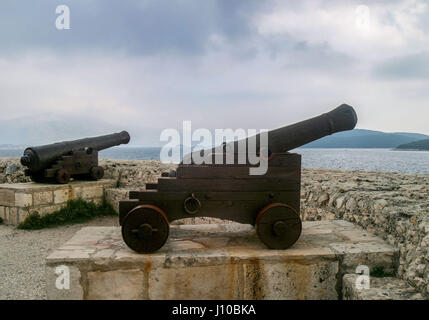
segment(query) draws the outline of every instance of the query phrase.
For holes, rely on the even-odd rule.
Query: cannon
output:
[[[85,179],[97,180],[102,178],[104,174],[103,168],[98,165],[98,151],[122,144],[127,144],[130,139],[129,132],[124,131],[102,136],[87,138],[71,141],[66,141],[40,146],[26,148],[23,155],[20,160],[22,165],[27,167],[25,174],[31,178],[35,182],[54,182],[62,184],[67,184],[72,176],[75,179]]]
[[[273,130],[268,132],[268,149],[265,153],[268,166],[265,175],[249,175],[249,168],[256,166],[247,160],[244,164],[239,162],[239,153],[237,148],[232,149],[234,162],[227,164],[217,164],[212,162],[197,164],[192,160],[199,151],[185,155],[175,171],[164,172],[156,183],[147,183],[145,190],[131,191],[128,200],[119,201],[119,221],[125,243],[133,250],[139,253],[151,253],[161,248],[165,243],[169,234],[169,224],[175,220],[192,217],[212,217],[255,226],[257,237],[270,249],[287,249],[297,241],[301,233],[300,202],[301,176],[301,155],[289,151],[310,142],[334,133],[353,129],[357,123],[357,115],[351,106],[344,104],[331,111],[308,120]],[[228,149],[232,146],[238,147],[241,140],[224,144],[221,156],[225,156]],[[210,149],[212,161],[219,153],[219,148]],[[258,139],[256,139],[256,148],[260,147]]]

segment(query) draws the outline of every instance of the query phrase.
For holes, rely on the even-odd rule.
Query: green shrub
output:
[[[393,273],[385,272],[384,270],[384,266],[377,266],[373,268],[370,273],[370,276],[378,278],[391,277],[395,275]]]
[[[85,201],[81,199],[77,199],[68,201],[65,207],[59,210],[41,217],[38,212],[31,213],[23,222],[18,225],[17,229],[34,230],[52,227],[66,224],[81,223],[96,217],[117,215],[111,205],[104,201],[100,204],[96,204],[92,202]]]
[[[0,224],[4,223],[3,222],[3,220],[0,216]]]

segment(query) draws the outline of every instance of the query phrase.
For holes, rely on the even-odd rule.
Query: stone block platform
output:
[[[102,200],[105,188],[113,187],[116,184],[114,180],[103,179],[98,181],[73,181],[66,185],[54,184],[44,184],[31,182],[29,183],[5,184],[0,184],[0,216],[6,224],[16,225],[22,222],[32,212],[36,211],[42,215],[48,214],[61,208],[70,200],[80,198],[87,200],[98,201]]]
[[[47,299],[232,299],[340,299],[343,275],[347,273],[354,273],[358,265],[383,266],[386,271],[396,269],[397,250],[380,239],[348,222],[337,220],[330,221],[304,222],[302,235],[298,242],[288,250],[269,250],[259,241],[252,226],[239,224],[185,225],[171,226],[169,239],[164,247],[154,254],[138,254],[129,249],[122,240],[120,227],[86,227],[77,232],[75,236],[54,252],[46,259]]]

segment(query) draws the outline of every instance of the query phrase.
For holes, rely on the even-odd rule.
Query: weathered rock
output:
[[[14,163],[10,163],[6,168],[5,173],[8,175],[14,174],[16,172],[21,168],[16,164]]]
[[[428,253],[429,243],[429,206],[427,200],[429,196],[429,175],[413,175],[394,173],[368,172],[357,172],[334,170],[322,170],[304,169],[302,183],[302,217],[306,220],[313,220],[344,219],[360,225],[367,230],[373,232],[387,240],[389,244],[397,246],[400,250],[398,276],[406,280],[428,298],[429,277],[427,277],[429,261]],[[315,190],[324,190],[331,199],[326,205],[309,196]]]
[[[24,167],[20,164],[19,159],[11,158],[4,158],[0,160],[0,183],[11,183],[28,182],[30,181],[29,177],[26,177],[24,173]]]
[[[368,289],[364,285],[365,281],[360,279],[363,275],[351,274],[346,274],[343,278],[343,299],[346,300],[424,300],[421,294],[413,287],[408,284],[403,280],[391,277],[378,278],[372,277],[369,278]]]
[[[140,160],[136,161],[128,160],[114,160],[100,159],[100,165],[105,169],[105,178],[116,180],[117,187],[125,189],[144,189],[145,183],[152,183],[156,182],[157,178],[160,177],[162,172],[168,172],[178,166],[174,164],[164,164],[158,161],[148,161]]]

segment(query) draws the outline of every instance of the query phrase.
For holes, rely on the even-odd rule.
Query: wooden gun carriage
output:
[[[104,171],[102,167],[98,165],[98,151],[122,144],[128,143],[130,139],[128,132],[124,131],[121,132],[97,137],[87,138],[71,141],[60,142],[47,145],[27,148],[24,150],[24,154],[21,158],[21,164],[28,167],[25,171],[26,175],[36,182],[56,182],[62,184],[67,184],[71,177],[78,179],[90,179],[95,180],[100,179],[104,176]]]
[[[293,245],[298,239],[301,233],[300,204],[301,174],[301,156],[287,151],[333,133],[353,129],[357,122],[357,116],[353,108],[347,105],[342,105],[330,112],[302,122],[268,132],[268,169],[264,175],[249,175],[249,168],[256,166],[249,163],[238,164],[239,153],[234,153],[234,164],[205,164],[196,164],[191,161],[195,153],[186,156],[191,158],[190,165],[183,161],[174,172],[163,173],[156,183],[146,183],[146,190],[129,192],[129,200],[120,201],[119,210],[119,221],[122,228],[123,239],[130,248],[139,253],[149,253],[160,249],[167,240],[169,233],[169,223],[175,220],[192,217],[213,217],[255,226],[258,237],[267,247],[275,249],[285,249]],[[238,141],[226,145],[238,150]],[[212,161],[216,156],[217,149],[213,148],[211,151]],[[260,139],[256,139],[258,149]]]

